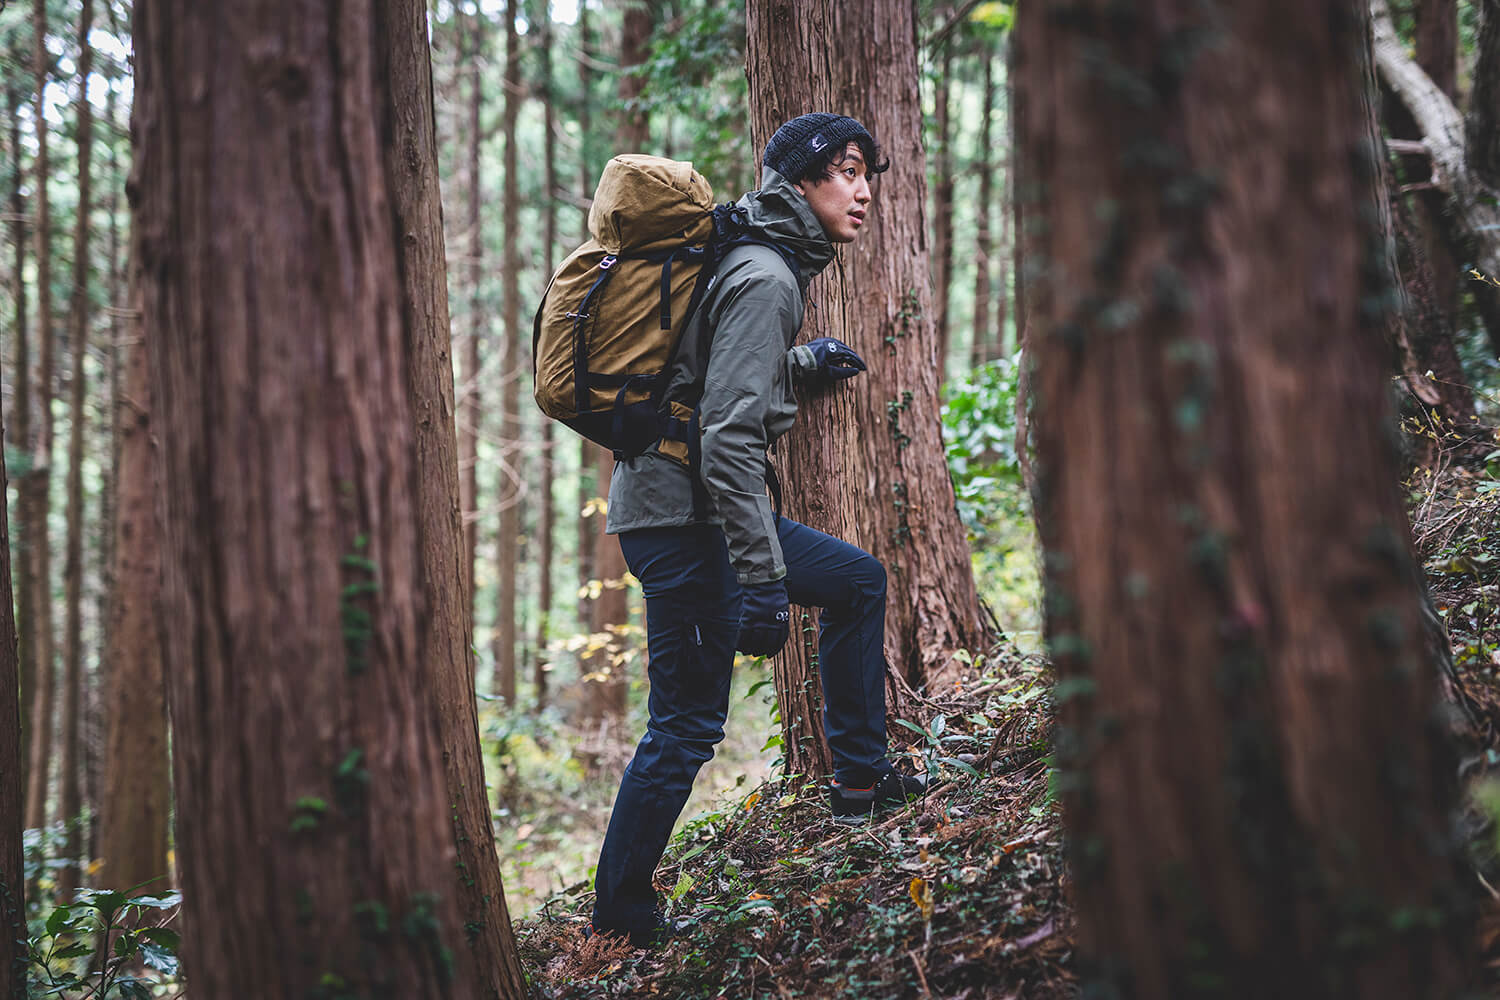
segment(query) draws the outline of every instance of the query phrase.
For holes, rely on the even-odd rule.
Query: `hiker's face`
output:
[[[867,176],[867,165],[857,143],[849,142],[843,161],[832,168],[832,176],[825,178],[808,178],[794,185],[807,199],[815,215],[832,242],[845,243],[854,241],[864,224],[866,213],[872,198]]]

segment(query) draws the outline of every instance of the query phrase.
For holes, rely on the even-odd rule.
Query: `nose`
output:
[[[854,197],[857,202],[861,204],[868,204],[872,199],[872,194],[867,177],[860,176],[854,193]]]

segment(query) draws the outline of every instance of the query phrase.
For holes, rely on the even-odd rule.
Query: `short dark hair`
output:
[[[829,150],[815,157],[808,162],[802,176],[793,180],[793,183],[808,181],[815,183],[831,178],[839,166],[843,164],[848,157],[848,142],[853,142],[857,145],[864,159],[868,176],[874,176],[887,171],[891,165],[889,159],[881,160],[882,151],[877,142],[868,135],[851,139],[839,150]]]
[[[821,112],[815,112],[797,116],[780,126],[767,144],[762,164],[795,184],[809,178],[826,179],[832,175],[833,167],[846,159],[848,144],[853,141],[861,151],[870,174],[878,174],[889,168],[889,162],[880,160],[880,148],[863,124],[852,117]]]

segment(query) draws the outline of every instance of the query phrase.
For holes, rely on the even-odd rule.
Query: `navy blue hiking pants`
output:
[[[654,927],[656,899],[651,880],[700,767],[713,757],[715,745],[723,739],[742,597],[721,530],[712,524],[630,531],[617,536],[630,571],[642,584],[646,602],[650,692],[648,729],[625,770],[612,812],[597,868],[594,925],[605,930],[644,930]],[[864,788],[890,767],[886,759],[884,629],[886,573],[876,558],[847,543],[782,516],[777,529],[787,569],[785,581],[792,604],[820,608],[819,668],[824,698],[824,724],[838,782]]]

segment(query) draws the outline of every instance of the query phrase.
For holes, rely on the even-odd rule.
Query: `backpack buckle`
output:
[[[606,254],[600,262],[599,266],[601,270],[609,270],[617,261],[617,255]]]

